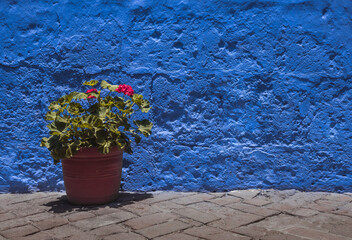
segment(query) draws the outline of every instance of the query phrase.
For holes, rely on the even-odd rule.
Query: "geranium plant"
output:
[[[131,86],[123,84],[121,85],[112,85],[103,80],[100,85],[103,90],[98,90],[94,87],[100,82],[97,80],[91,80],[82,84],[92,87],[85,92],[73,92],[60,98],[56,101],[51,102],[49,109],[44,119],[51,122],[47,126],[50,131],[50,137],[42,139],[41,146],[48,148],[56,164],[62,159],[71,157],[82,148],[96,147],[103,154],[109,153],[111,149],[116,146],[125,152],[130,154],[132,153],[130,136],[134,138],[136,143],[140,142],[142,134],[147,137],[151,134],[152,123],[148,119],[138,120],[132,120],[131,115],[140,109],[142,113],[146,113],[151,109],[149,101],[145,99],[139,94],[135,94]]]

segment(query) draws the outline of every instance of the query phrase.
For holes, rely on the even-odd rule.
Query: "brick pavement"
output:
[[[64,193],[1,194],[0,195],[0,240],[7,239],[26,239],[30,240],[63,239],[120,239],[137,240],[141,239],[170,240],[195,240],[199,239],[216,240],[238,239],[243,240],[257,239],[268,240],[297,240],[302,239],[343,240],[352,239],[352,193],[342,194],[314,192],[310,193],[293,190],[278,191],[274,190],[242,190],[223,193],[191,193],[169,192],[137,193],[122,192],[117,201],[106,205],[96,206],[77,206],[69,204]]]

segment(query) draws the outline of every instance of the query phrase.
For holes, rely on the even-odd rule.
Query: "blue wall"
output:
[[[40,139],[48,134],[43,117],[50,102],[72,90],[82,90],[81,82],[92,79],[105,79],[115,83],[128,84],[151,100],[154,105],[150,115],[155,125],[152,136],[134,149],[135,153],[131,156],[126,155],[123,172],[123,189],[128,190],[146,190],[219,191],[252,188],[293,188],[310,191],[352,191],[352,2],[348,0],[332,0],[212,1],[191,0],[177,1],[109,1],[105,0],[95,1],[14,1],[0,1],[0,79],[1,83],[0,120],[0,192],[52,191],[63,189],[61,166],[53,165],[48,149],[39,147]]]

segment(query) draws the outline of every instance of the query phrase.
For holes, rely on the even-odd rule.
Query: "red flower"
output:
[[[90,93],[95,92],[93,93],[98,93],[97,89],[90,89],[86,91],[86,93]],[[88,99],[92,99],[97,97],[90,95],[86,98]]]
[[[123,93],[129,96],[132,96],[134,93],[134,91],[131,86],[123,84],[122,85],[118,85],[120,86],[114,91],[116,91],[120,93],[122,92]]]
[[[98,93],[97,89],[89,89],[91,90],[87,90],[86,93],[90,93],[93,92]]]

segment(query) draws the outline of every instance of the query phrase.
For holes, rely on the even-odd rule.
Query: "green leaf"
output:
[[[65,157],[68,158],[72,157],[73,155],[72,150],[70,145],[68,145],[65,152]]]
[[[52,135],[58,135],[58,136],[62,134],[61,132],[55,131],[50,131],[49,134]]]
[[[141,106],[143,98],[143,96],[139,94],[134,94],[132,97],[132,101],[138,105],[139,106]]]
[[[142,133],[144,136],[148,137],[151,133],[151,129],[153,125],[149,120],[145,119],[143,120],[135,120],[134,122],[138,127],[138,131]]]
[[[64,146],[63,147],[51,150],[51,154],[54,159],[54,162],[57,163],[60,159],[67,158],[69,157],[66,154],[67,148],[68,147]]]
[[[101,105],[104,106],[110,106],[114,105],[114,98],[110,96],[105,97],[107,98],[101,100]]]
[[[86,122],[87,126],[82,126],[83,124],[82,125],[83,118],[81,117],[75,117],[77,118],[72,118],[71,121],[72,125],[76,128],[87,128],[91,126],[87,123]]]
[[[131,135],[134,137],[135,141],[137,144],[140,143],[141,139],[141,135],[140,137],[136,132],[135,134],[134,130],[130,130]]]
[[[84,111],[85,113],[85,111],[82,106],[81,104],[75,102],[71,102],[67,108],[67,111],[71,114],[75,115],[79,115],[83,113]]]
[[[87,99],[87,98],[89,95],[85,93],[79,92],[73,92],[73,99],[76,100]]]
[[[133,153],[130,143],[129,143],[125,145],[124,148],[124,152],[129,153],[127,154],[132,154]]]
[[[41,147],[45,147],[49,148],[48,138],[44,137],[45,138],[42,138],[40,145]]]
[[[127,107],[133,106],[132,105],[132,101],[130,100],[128,100],[124,102]]]
[[[124,102],[123,98],[119,97],[115,97],[114,100],[114,106],[115,106],[121,111],[122,109],[123,111],[126,106],[125,102]]]
[[[95,133],[96,141],[99,145],[100,145],[104,144],[109,134],[108,132],[103,129],[96,129]]]
[[[59,114],[59,112],[56,112],[48,111],[45,117],[45,120],[49,121],[54,120],[56,119]]]
[[[122,131],[120,134],[120,137],[115,139],[115,142],[120,149],[123,149],[124,152],[131,154],[132,152],[132,150],[130,144],[131,142],[127,136]]]
[[[82,123],[87,123],[91,125],[92,127],[97,128],[103,128],[104,126],[104,125],[101,119],[100,120],[97,116],[91,115],[87,115],[82,117]]]
[[[70,116],[64,115],[62,116],[57,116],[56,121],[58,121],[66,123],[70,123],[71,121],[71,120]]]
[[[101,82],[101,87],[105,89],[108,89],[113,92],[120,86],[118,85],[112,85],[107,82],[104,80]]]
[[[59,147],[60,147],[60,145],[59,140],[60,140],[59,136],[52,136],[48,138],[44,137],[41,142],[40,146],[45,147],[46,147],[50,150],[55,149]]]
[[[61,108],[61,106],[58,101],[54,101],[52,102],[51,102],[48,108],[50,109],[48,110],[57,110]]]
[[[151,109],[149,101],[145,99],[143,99],[140,108],[141,106],[141,111],[145,113],[146,113]]]
[[[130,131],[130,129],[131,125],[129,123],[127,118],[122,116],[120,116],[119,119],[119,126],[123,126],[124,127],[124,131]]]
[[[99,80],[93,80],[89,81],[85,81],[83,84],[83,85],[94,86],[98,84],[99,82]]]
[[[128,108],[124,110],[122,109],[119,110],[122,112],[128,114],[132,114],[134,112],[132,108]]]
[[[107,113],[109,113],[111,108],[109,107],[100,107],[98,110],[98,114],[101,119],[104,119],[107,115]]]
[[[91,129],[94,127],[88,123],[80,123],[82,124],[78,124],[77,127],[82,128],[86,128]]]
[[[118,115],[114,113],[110,111],[110,113],[109,111],[106,115],[109,119],[114,120],[119,117],[116,116]]]
[[[110,86],[112,85],[110,84],[104,80],[102,80],[101,85],[101,87],[105,89],[109,87]]]
[[[61,143],[60,145],[60,137],[58,136],[52,136],[48,139],[49,147],[50,145],[49,150],[51,149],[55,149],[59,147],[60,147]]]
[[[55,132],[63,133],[70,124],[65,121],[64,122],[60,116],[60,118],[58,117],[55,121],[47,125],[47,127],[48,127],[50,131]]]
[[[130,114],[129,115],[133,113],[134,111],[132,107],[133,107],[133,104],[131,100],[128,100],[124,102],[125,106],[125,109],[121,109],[119,108],[120,111],[126,114]]]
[[[132,101],[138,105],[141,110],[141,111],[146,113],[151,109],[149,101],[145,99],[143,99],[143,96],[138,94],[134,94],[132,98]]]
[[[105,154],[109,153],[113,143],[111,140],[107,140],[103,142],[98,146],[98,150],[102,153]]]
[[[100,104],[96,103],[92,105],[88,108],[87,112],[88,111],[90,114],[94,115],[98,115],[99,109],[99,105]]]
[[[67,95],[62,96],[64,97],[59,98],[58,102],[62,105],[61,106],[65,104],[68,104],[72,101],[73,97],[76,93],[77,92],[73,92]]]
[[[71,121],[74,127],[79,128],[83,128],[92,129],[96,127],[103,127],[103,123],[97,116],[91,115],[83,115],[85,116],[75,118],[72,120]]]

